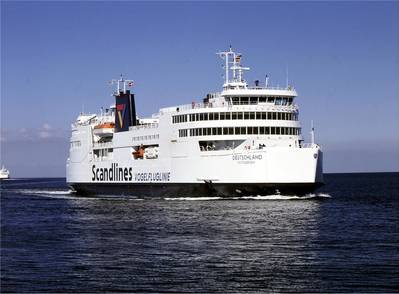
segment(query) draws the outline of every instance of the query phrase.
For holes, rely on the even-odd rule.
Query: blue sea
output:
[[[18,179],[3,181],[1,185],[1,292],[123,292],[203,292],[238,293],[271,292],[399,292],[399,173],[364,173],[360,174],[325,174],[326,186],[315,193],[302,198],[294,196],[268,195],[231,199],[205,198],[173,198],[145,199],[138,196],[128,198],[94,197],[80,197],[73,195],[62,178]]]

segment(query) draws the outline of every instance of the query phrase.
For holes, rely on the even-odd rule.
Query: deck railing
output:
[[[147,123],[149,124],[145,124],[133,126],[129,127],[129,130],[134,130],[149,129],[158,128],[159,126],[159,124],[157,123]]]
[[[93,148],[109,148],[113,147],[113,142],[97,142],[93,143]]]

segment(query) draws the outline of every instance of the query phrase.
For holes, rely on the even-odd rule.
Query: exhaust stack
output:
[[[137,125],[136,113],[135,104],[134,94],[130,93],[130,90],[127,90],[126,87],[130,87],[133,85],[133,81],[129,80],[124,80],[121,75],[121,79],[117,80],[112,80],[112,83],[117,83],[117,90],[114,94],[115,98],[115,132],[119,132],[128,131],[130,126],[134,126]],[[123,88],[121,88],[121,83]]]

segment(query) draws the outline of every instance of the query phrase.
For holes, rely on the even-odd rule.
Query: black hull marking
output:
[[[231,197],[240,196],[269,195],[279,193],[286,195],[295,195],[302,196],[313,192],[324,184],[320,182],[315,183],[295,183],[283,184],[279,183],[257,184],[233,183],[235,184],[209,183],[172,184],[158,183],[143,183],[139,184],[129,183],[68,183],[75,190],[78,195],[104,195],[127,196],[150,197],[195,197],[214,196]]]

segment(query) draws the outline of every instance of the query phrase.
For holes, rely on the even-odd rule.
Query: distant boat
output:
[[[8,171],[3,165],[0,171],[0,179],[9,179],[10,175],[9,169]]]

